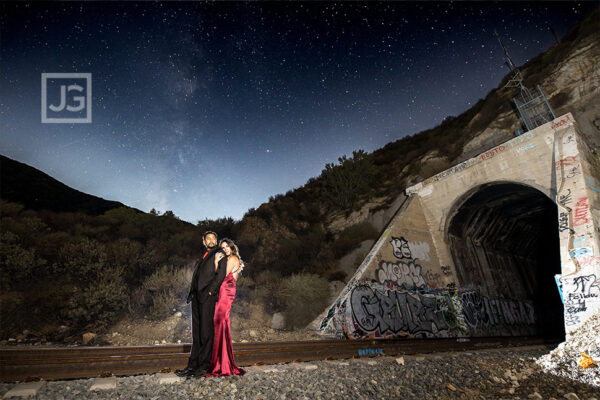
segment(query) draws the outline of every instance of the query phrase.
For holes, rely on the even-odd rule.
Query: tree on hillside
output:
[[[352,206],[358,199],[361,193],[369,190],[371,179],[375,173],[375,168],[369,156],[363,149],[357,151],[353,151],[352,157],[349,158],[345,155],[337,159],[339,164],[332,163],[328,163],[321,174],[322,182],[322,195],[325,202],[329,207],[334,208],[346,209]]]

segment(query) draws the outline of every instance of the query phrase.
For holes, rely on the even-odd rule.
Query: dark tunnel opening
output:
[[[533,302],[536,320],[536,334],[550,340],[565,340],[563,307],[554,276],[561,273],[557,211],[557,205],[543,193],[531,187],[514,183],[493,183],[483,185],[462,204],[451,219],[448,229],[451,253],[457,270],[460,287],[472,287],[490,298]]]

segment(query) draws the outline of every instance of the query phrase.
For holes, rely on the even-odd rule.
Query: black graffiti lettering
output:
[[[562,232],[566,230],[569,230],[569,220],[568,213],[562,212],[559,215],[559,232]]]
[[[570,169],[567,175],[567,178],[572,178],[579,174],[580,174],[579,168],[578,167],[574,167]]]
[[[595,273],[591,275],[579,276],[575,278],[573,280],[576,287],[575,292],[580,291],[581,293],[585,295],[589,295],[590,294],[590,290],[592,286],[596,282],[596,278]]]
[[[571,189],[567,189],[568,193],[564,195],[560,195],[559,198],[559,203],[564,206],[565,205],[569,204],[572,202]]]
[[[382,322],[380,326],[383,330],[381,331],[390,330],[393,332],[398,332],[402,328],[403,324],[403,320],[399,312],[398,308],[396,304],[396,299],[395,292],[392,292],[390,297],[384,294],[378,292],[376,295],[380,305],[382,314],[381,317]]]
[[[526,325],[535,323],[535,318],[532,306],[526,303],[503,299],[490,299],[475,292],[464,292],[461,297],[463,312],[466,322],[473,328],[489,325]]]

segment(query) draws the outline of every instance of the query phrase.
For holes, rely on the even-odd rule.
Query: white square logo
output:
[[[41,73],[41,123],[92,123],[92,88],[91,84],[92,78],[92,73]]]

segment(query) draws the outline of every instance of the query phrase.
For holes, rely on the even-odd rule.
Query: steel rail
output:
[[[19,381],[37,379],[51,380],[56,379],[88,378],[102,375],[124,375],[155,372],[185,368],[191,344],[167,344],[165,345],[41,348],[37,347],[8,347],[0,348],[0,381]],[[545,343],[543,339],[531,337],[483,337],[477,338],[412,339],[351,341],[347,340],[325,340],[294,342],[270,342],[234,343],[234,353],[237,365],[244,366],[291,362],[353,358],[364,356],[410,354],[455,351],[465,351],[475,349],[538,345]]]

